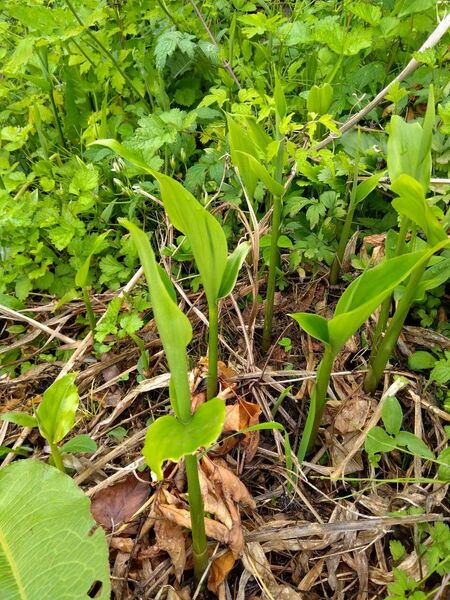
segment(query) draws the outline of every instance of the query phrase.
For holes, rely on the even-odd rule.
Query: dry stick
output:
[[[2,313],[6,316],[14,319],[26,322],[34,327],[43,331],[51,336],[69,344],[77,344],[76,340],[73,339],[52,329],[44,324],[37,321],[21,313],[10,308],[0,304],[0,313]]]
[[[327,146],[329,143],[338,138],[352,128],[364,117],[383,100],[394,84],[403,80],[416,70],[421,63],[412,58],[404,69],[383,89],[377,95],[373,100],[360,111],[345,122],[339,129],[339,134],[331,134],[311,149],[317,151]],[[450,13],[442,20],[420,48],[418,52],[422,52],[427,49],[432,48],[440,41],[450,27]],[[297,162],[295,162],[291,170],[291,172],[284,186],[288,190],[297,173]]]
[[[214,46],[219,50],[219,46],[215,38],[205,20],[202,14],[198,8],[194,0],[189,0],[197,16],[201,22],[211,41]],[[228,72],[238,88],[241,89],[241,85],[229,62],[225,59],[222,64]]]

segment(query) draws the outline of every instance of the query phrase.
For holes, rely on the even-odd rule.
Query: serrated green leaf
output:
[[[38,461],[26,459],[7,466],[0,471],[0,564],[0,597],[4,600],[33,600],[46,598],[72,600],[89,597],[89,592],[95,582],[100,582],[101,587],[96,597],[100,600],[110,599],[108,546],[103,530],[96,526],[89,509],[89,500],[71,478],[55,469]]]
[[[434,366],[430,374],[430,381],[436,381],[439,385],[443,385],[447,384],[450,380],[450,359],[442,359],[437,361]]]
[[[42,400],[36,412],[36,417],[41,435],[51,444],[56,444],[68,434],[74,425],[76,411],[78,407],[79,401],[78,389],[74,382],[78,373],[70,373],[56,380],[44,393]]]
[[[35,417],[26,413],[20,412],[7,412],[0,415],[1,420],[5,421],[19,425],[23,427],[32,428],[38,427],[38,423]]]
[[[425,443],[419,438],[415,435],[409,432],[404,431],[400,431],[396,437],[396,442],[399,446],[407,448],[411,453],[417,456],[427,459],[434,459],[434,455]]]
[[[389,542],[389,546],[392,557],[394,561],[397,561],[401,559],[406,554],[406,550],[402,543],[400,541],[396,540],[390,540]]]
[[[395,436],[399,433],[403,420],[403,412],[401,406],[399,402],[395,396],[390,396],[385,399],[382,408],[381,413],[381,417],[387,433]]]
[[[81,434],[75,436],[66,442],[60,447],[60,451],[64,453],[73,453],[77,452],[84,453],[94,453],[97,449],[97,445],[95,441],[89,435]]]
[[[438,472],[438,479],[446,481],[450,481],[450,447],[443,450],[437,457],[437,462],[439,463]]]
[[[163,461],[170,460],[177,462],[185,455],[194,454],[199,448],[208,446],[217,440],[222,430],[225,417],[225,402],[218,398],[213,398],[199,406],[189,422],[183,423],[169,415],[158,418],[148,429],[143,450],[143,454],[148,465],[156,475],[158,479],[163,479],[162,467]]]
[[[218,298],[223,298],[230,294],[234,287],[240,270],[251,246],[247,242],[243,242],[236,247],[232,254],[228,256],[225,269],[223,274],[220,288]]]

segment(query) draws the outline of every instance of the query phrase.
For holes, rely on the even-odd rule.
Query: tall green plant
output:
[[[282,123],[286,116],[287,110],[285,96],[278,76],[275,71],[274,101],[275,107],[275,141],[277,148],[275,164],[271,166],[272,175],[261,161],[265,159],[268,147],[272,140],[258,125],[252,118],[246,118],[239,120],[227,115],[228,135],[231,157],[246,188],[250,201],[253,201],[256,185],[260,179],[269,191],[271,195],[272,214],[271,227],[271,239],[268,281],[267,286],[262,344],[263,351],[267,351],[271,342],[274,300],[276,283],[276,275],[279,264],[279,252],[278,243],[280,231],[282,212],[282,202],[285,190],[281,183],[283,173],[285,146]]]
[[[393,316],[383,336],[372,349],[369,361],[369,369],[364,382],[364,390],[370,393],[374,392],[381,378],[386,365],[395,347],[405,320],[414,301],[420,298],[424,291],[433,287],[446,280],[450,277],[450,269],[446,261],[441,260],[444,268],[437,278],[434,269],[431,278],[427,272],[428,259],[441,249],[450,246],[450,242],[445,229],[426,200],[422,185],[414,178],[409,175],[404,174],[399,176],[390,188],[399,196],[393,202],[393,206],[399,213],[403,221],[412,222],[423,231],[427,241],[427,260],[417,264],[411,273],[410,278],[403,291]],[[406,260],[411,254],[403,254],[400,259]]]
[[[156,262],[154,254],[146,234],[131,222],[121,218],[121,223],[128,229],[137,248],[148,284],[154,316],[171,374],[170,385],[170,400],[175,416],[168,415],[160,417],[148,428],[143,453],[147,463],[159,479],[163,479],[162,464],[165,460],[178,461],[184,457],[187,475],[193,546],[194,570],[197,581],[201,579],[208,563],[207,544],[205,531],[203,502],[200,489],[196,452],[199,448],[208,446],[218,438],[221,432],[225,416],[225,405],[222,399],[214,398],[202,404],[192,415],[188,376],[187,347],[192,337],[192,329],[188,319],[177,305],[175,291],[166,273]]]
[[[296,313],[289,315],[295,319],[306,332],[323,343],[325,347],[325,352],[318,368],[316,382],[313,389],[310,406],[303,434],[298,452],[298,460],[302,461],[314,444],[321,421],[325,406],[328,386],[335,358],[347,341],[373,312],[384,299],[388,295],[417,268],[426,264],[430,257],[438,248],[412,253],[407,255],[386,260],[375,267],[365,272],[349,285],[337,303],[333,318],[328,320],[318,315],[306,313]]]
[[[219,301],[231,292],[236,282],[239,271],[249,250],[249,244],[244,242],[237,246],[231,255],[228,255],[226,236],[219,222],[177,181],[148,167],[130,151],[114,140],[99,140],[95,143],[109,147],[118,154],[146,171],[156,178],[160,186],[164,208],[175,228],[186,235],[191,247],[208,303],[209,319],[208,362],[208,399],[217,395],[218,377],[217,371],[218,355],[218,315]]]

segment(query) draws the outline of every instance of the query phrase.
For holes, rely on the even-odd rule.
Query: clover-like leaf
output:
[[[225,417],[225,402],[218,398],[214,398],[200,405],[189,421],[184,423],[169,415],[158,418],[148,429],[143,450],[143,454],[148,465],[159,479],[163,479],[162,466],[163,462],[167,460],[178,462],[183,456],[195,453],[199,448],[208,446],[217,440],[222,430]]]
[[[74,382],[78,373],[70,373],[56,380],[44,393],[42,400],[36,412],[36,417],[41,435],[51,444],[56,444],[68,434],[74,425],[76,411],[78,407],[79,401],[78,389]]]

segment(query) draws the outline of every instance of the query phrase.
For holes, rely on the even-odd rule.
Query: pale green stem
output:
[[[65,470],[61,454],[59,449],[57,445],[55,444],[50,443],[50,448],[52,457],[56,468],[65,474]]]
[[[382,376],[387,363],[394,349],[404,323],[417,292],[417,286],[421,279],[426,268],[426,262],[413,271],[395,312],[383,338],[381,337],[376,351],[372,350],[369,362],[369,370],[364,381],[364,391],[367,393],[374,393]]]
[[[376,352],[382,335],[386,329],[392,302],[392,294],[388,294],[390,295],[385,299],[381,305],[380,311],[372,341],[372,347],[371,356]],[[404,253],[407,233],[410,226],[410,220],[401,215],[400,227],[394,256],[397,257]]]
[[[131,338],[138,348],[143,361],[144,371],[148,372],[149,370],[149,361],[144,342],[137,334],[133,333],[129,333],[130,338]]]
[[[207,386],[207,400],[213,398],[217,395],[218,387],[218,304],[217,302],[213,305],[209,306],[209,325],[208,348],[208,363]]]
[[[322,419],[326,403],[328,387],[334,361],[335,355],[332,351],[331,347],[327,345],[322,359],[317,370],[317,377],[311,397],[311,402],[304,428],[304,431],[298,451],[297,456],[299,463],[303,461],[307,453],[313,448]]]
[[[199,480],[197,458],[195,455],[185,455],[185,463],[188,486],[189,503],[191,519],[192,543],[194,570],[195,581],[199,582],[207,567],[208,563],[207,541],[206,536],[204,518],[204,509]]]
[[[93,336],[95,336],[96,321],[95,318],[87,287],[83,285],[82,290],[83,299],[85,306],[90,328]]]

